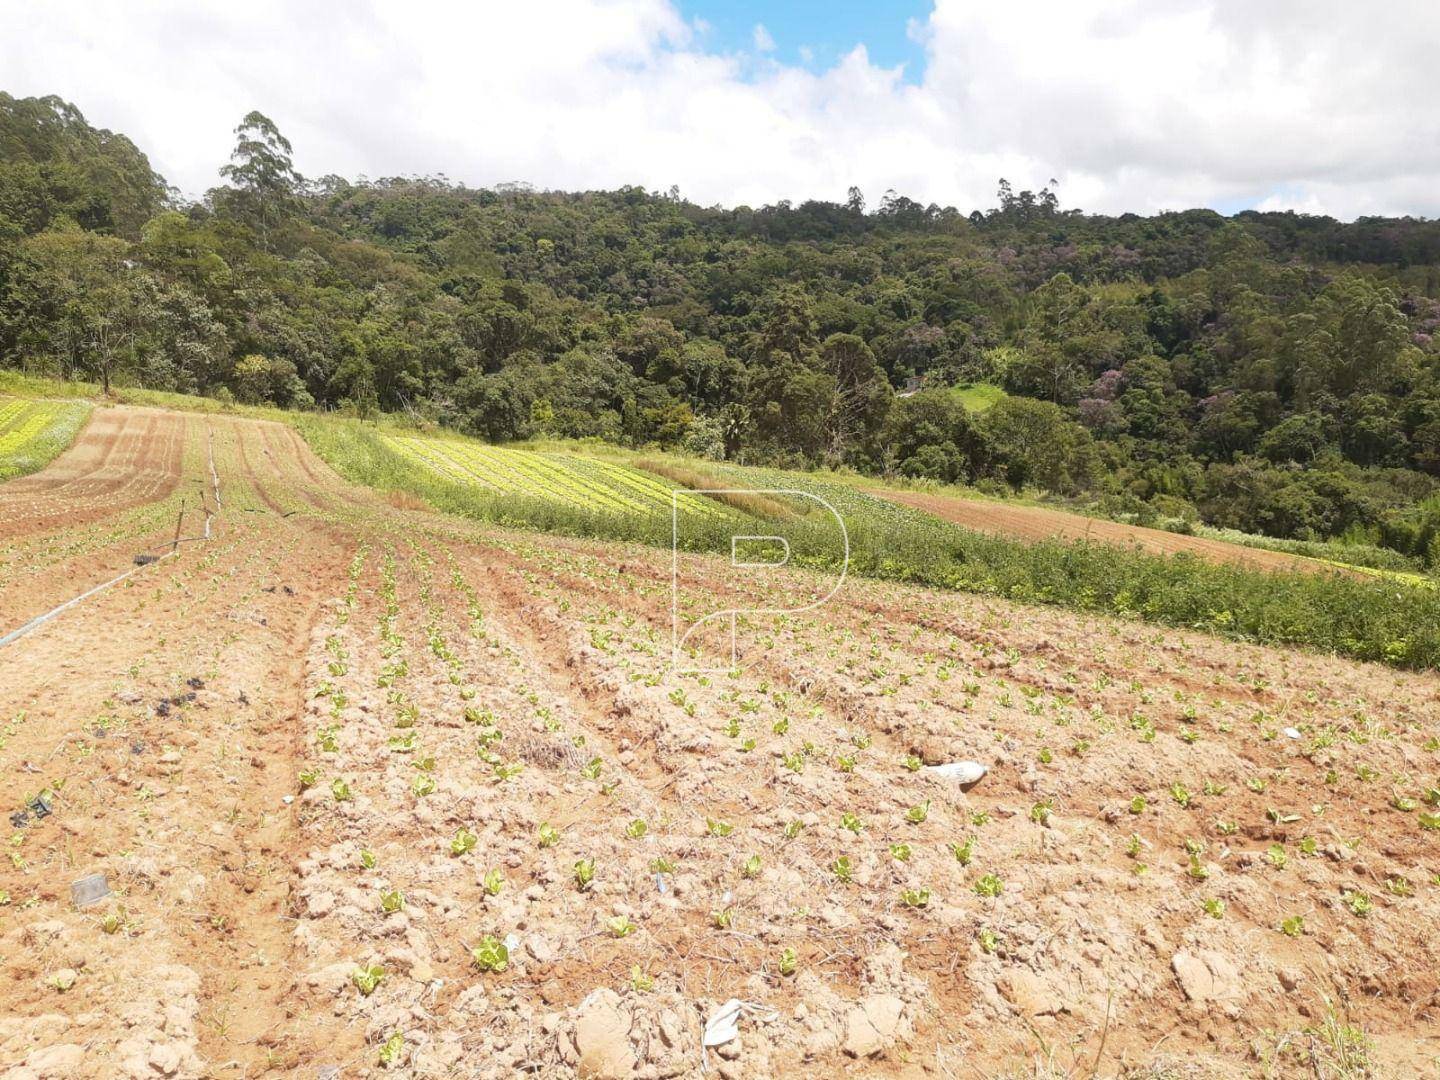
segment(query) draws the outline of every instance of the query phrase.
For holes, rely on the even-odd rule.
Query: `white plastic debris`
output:
[[[702,1037],[702,1046],[708,1048],[724,1045],[737,1037],[739,1033],[739,1022],[742,1015],[750,1014],[763,1021],[773,1020],[778,1016],[777,1012],[767,1006],[735,999],[730,999],[716,1009],[706,1022]]]
[[[502,940],[509,954],[514,955],[517,953],[522,943],[521,938],[512,931]]]
[[[1301,732],[1297,729],[1293,727],[1287,727],[1283,729],[1283,733],[1288,739],[1297,740],[1301,738]]]
[[[988,773],[987,767],[977,762],[966,760],[925,767],[927,773],[956,782],[963,788],[971,787]]]
[[[737,999],[730,999],[713,1012],[706,1023],[702,1038],[702,1046],[707,1047],[716,1047],[729,1042],[738,1036],[738,1026],[744,1003]]]
[[[106,877],[102,874],[91,874],[75,880],[71,885],[72,902],[77,909],[83,908],[103,900],[111,894]]]

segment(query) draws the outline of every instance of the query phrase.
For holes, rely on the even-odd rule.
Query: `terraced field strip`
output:
[[[35,473],[7,481],[0,493],[0,514],[4,514],[8,540],[35,533],[50,533],[114,515],[126,509],[166,498],[181,480],[183,455],[195,420],[148,410],[103,409],[96,412],[72,443],[69,435],[84,417],[84,406],[76,405],[77,413],[61,413],[40,437],[12,456],[0,451],[0,480],[22,473]],[[34,471],[53,458],[43,473]]]
[[[1267,570],[1344,573],[1359,574],[1354,568],[1274,551],[1088,517],[1054,509],[1006,503],[997,503],[913,491],[885,490],[874,493],[895,503],[918,509],[970,529],[1026,540],[1084,540],[1142,549],[1155,554],[1171,555],[1183,552],[1214,562],[1239,564]]]
[[[670,512],[673,488],[647,473],[615,463],[568,453],[541,452],[497,447],[451,439],[383,435],[382,439],[390,449],[454,482],[475,486],[492,492],[547,499],[597,511],[644,515]],[[709,516],[726,514],[720,506],[704,497],[680,491],[677,496],[680,507],[688,512]]]
[[[88,408],[79,402],[40,401],[12,398],[0,398],[0,479],[36,470],[66,446]]]

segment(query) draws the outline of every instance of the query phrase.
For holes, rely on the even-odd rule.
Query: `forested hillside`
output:
[[[404,411],[498,441],[550,434],[665,446],[756,463],[828,465],[1083,496],[1142,519],[1184,518],[1281,537],[1365,539],[1435,566],[1440,547],[1440,222],[1245,212],[1228,219],[1208,210],[1107,218],[1064,209],[1053,190],[1016,191],[1002,181],[996,208],[971,212],[917,204],[895,193],[868,209],[856,191],[847,202],[728,209],[690,204],[677,191],[539,192],[518,184],[478,190],[436,177],[371,181],[299,177],[285,137],[259,113],[243,119],[231,161],[216,163],[220,185],[192,204],[170,189],[129,138],[92,128],[69,103],[0,94],[0,364],[38,374],[99,379],[304,408]]]

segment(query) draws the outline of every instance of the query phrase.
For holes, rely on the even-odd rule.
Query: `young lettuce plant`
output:
[[[588,891],[592,886],[595,874],[595,864],[592,858],[584,858],[574,863],[574,874],[577,885],[580,891]]]
[[[486,972],[502,972],[508,967],[509,951],[504,942],[493,935],[486,935],[472,951],[472,961],[479,970]]]
[[[643,970],[639,965],[632,965],[630,975],[630,984],[633,990],[640,993],[647,993],[654,990],[654,978]]]
[[[633,933],[637,927],[626,915],[621,914],[608,919],[607,926],[612,936],[618,939],[626,937]]]
[[[1355,890],[1345,890],[1341,896],[1342,902],[1354,916],[1362,918],[1367,917],[1373,909],[1373,901],[1366,893]]]
[[[403,1054],[405,1043],[403,1033],[397,1031],[392,1033],[382,1045],[378,1053],[378,1063],[384,1066],[388,1067],[399,1063]]]
[[[958,863],[962,866],[968,866],[972,860],[977,839],[972,833],[963,843],[951,842],[949,849]]]
[[[383,980],[386,974],[385,969],[379,965],[369,965],[356,968],[352,973],[352,981],[362,995],[368,997],[373,993]]]

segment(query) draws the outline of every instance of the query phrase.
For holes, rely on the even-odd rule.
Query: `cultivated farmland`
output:
[[[1031,540],[1056,539],[1102,543],[1138,549],[1161,555],[1187,553],[1213,562],[1246,565],[1264,569],[1309,572],[1336,572],[1335,564],[1223,541],[1125,524],[1044,507],[902,490],[885,490],[883,497],[899,504],[919,509],[960,525],[985,532]]]
[[[38,470],[68,445],[88,413],[88,406],[78,402],[38,401],[0,396],[0,481]]]
[[[0,882],[0,1067],[19,1077],[292,1076],[588,1076],[592,1077],[1429,1075],[1437,1055],[1440,883],[1440,679],[1414,672],[988,596],[854,578],[822,608],[741,619],[739,669],[711,676],[670,671],[671,554],[623,541],[554,536],[415,509],[338,477],[288,425],[228,417],[109,407],[46,470],[0,487],[0,636],[127,569],[136,573],[0,649],[0,771],[14,823]],[[499,498],[617,499],[659,507],[653,486],[562,454],[436,452],[443,439],[396,437],[392,449],[467,490],[490,484]],[[721,558],[681,555],[679,614],[698,619],[722,596],[755,609],[788,607],[817,577],[796,568],[737,582]],[[731,998],[744,1002],[737,1037],[703,1049],[704,1023]],[[103,873],[111,894],[87,908],[71,903],[72,881]],[[989,770],[971,786],[935,768],[963,760]]]
[[[685,512],[720,516],[719,506],[707,498],[680,492],[647,472],[598,458],[568,453],[541,453],[526,450],[486,446],[473,441],[409,435],[384,435],[383,442],[417,468],[429,470],[448,480],[477,487],[489,493],[554,501],[582,510],[616,514],[671,514],[673,500]]]

